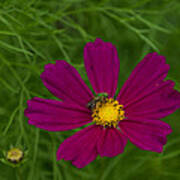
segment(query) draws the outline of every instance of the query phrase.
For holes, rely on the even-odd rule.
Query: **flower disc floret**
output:
[[[99,101],[97,102],[92,114],[93,120],[97,125],[101,125],[105,127],[107,126],[112,127],[117,127],[119,121],[123,120],[125,117],[124,115],[125,113],[123,109],[123,105],[119,104],[119,102],[118,101],[111,98],[105,98],[105,100],[103,101]]]

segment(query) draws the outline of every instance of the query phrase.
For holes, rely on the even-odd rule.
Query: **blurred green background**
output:
[[[0,162],[0,180],[87,180],[110,180],[146,180],[176,180],[180,180],[180,110],[163,119],[172,126],[173,133],[168,136],[168,142],[162,154],[154,153],[141,150],[130,143],[128,143],[123,154],[112,158],[98,158],[86,167],[82,169],[78,169],[69,162],[62,161],[56,162],[56,151],[62,141],[76,132],[76,130],[61,132],[49,132],[37,129],[33,126],[28,125],[27,119],[24,115],[27,100],[35,96],[46,98],[55,98],[48,91],[41,82],[40,75],[43,70],[45,64],[54,62],[58,59],[63,59],[75,66],[89,86],[89,83],[85,71],[83,61],[83,48],[87,41],[92,41],[97,37],[110,42],[117,46],[121,66],[119,90],[137,63],[142,59],[145,54],[155,51],[167,57],[167,62],[171,67],[168,78],[176,81],[176,89],[180,89],[180,50],[180,5],[179,0],[50,0],[0,0],[0,158],[3,158],[3,151],[7,151],[11,145],[22,147],[28,151],[27,161],[18,168],[14,168],[5,164]]]

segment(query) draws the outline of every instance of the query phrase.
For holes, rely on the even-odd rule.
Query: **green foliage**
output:
[[[180,125],[179,121],[180,113],[177,112],[165,119],[173,128],[173,133],[169,136],[167,145],[163,154],[158,154],[141,150],[129,143],[125,149],[125,153],[113,158],[99,158],[83,169],[77,169],[68,162],[62,161],[56,162],[56,152],[59,145],[65,139],[73,134],[77,130],[53,133],[40,130],[27,124],[27,119],[24,115],[24,110],[27,106],[27,100],[35,96],[46,98],[54,98],[43,85],[40,79],[40,75],[44,68],[45,64],[55,62],[56,59],[63,59],[75,66],[78,70],[88,85],[90,85],[86,76],[83,61],[83,48],[86,42],[91,41],[98,37],[111,42],[117,47],[121,64],[120,82],[119,89],[127,78],[132,70],[145,54],[152,51],[156,51],[167,57],[167,62],[171,67],[168,78],[176,81],[176,89],[180,90],[180,59],[179,43],[180,25],[180,5],[178,0],[86,0],[54,0],[50,1],[44,0],[1,0],[0,3],[0,153],[0,158],[4,157],[2,153],[12,144],[25,147],[28,151],[27,161],[18,168],[13,168],[0,162],[0,180],[9,180],[13,179],[22,180],[70,180],[74,179],[123,180],[134,179],[143,180],[180,179],[180,175],[179,171],[180,165],[180,139],[179,135]]]

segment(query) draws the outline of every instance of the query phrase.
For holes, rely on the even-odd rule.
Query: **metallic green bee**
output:
[[[96,107],[96,103],[98,102],[102,102],[102,103],[106,101],[106,99],[108,96],[108,94],[106,93],[100,93],[96,95],[87,105],[87,107],[91,110],[92,110]]]

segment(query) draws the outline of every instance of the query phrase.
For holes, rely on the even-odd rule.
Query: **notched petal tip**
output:
[[[100,38],[96,38],[95,43],[94,41],[94,45],[97,46],[95,47],[103,45],[105,42],[101,39]]]
[[[53,63],[49,63],[44,66],[44,70],[41,74],[40,77],[42,80],[46,77],[47,73],[46,75],[47,71],[49,73],[53,72],[52,73],[55,71],[57,64],[62,62],[63,63],[67,61],[61,60],[57,60]]]
[[[100,38],[96,38],[94,42],[90,42],[86,43],[85,48],[85,49],[88,48],[93,48],[94,47],[95,48],[99,46],[101,46],[106,43],[107,42],[105,42],[101,39]]]
[[[31,99],[27,100],[27,107],[24,111],[24,114],[27,118],[30,111],[30,109],[32,105],[32,101],[36,99],[38,97],[34,97]]]
[[[114,45],[110,42],[108,42],[104,41],[100,38],[96,38],[94,42],[88,42],[85,46],[84,50],[85,50],[89,48],[91,48],[89,50],[92,48],[109,48],[107,49],[106,50],[110,49],[108,50],[113,49],[117,50],[116,49],[115,45]]]

